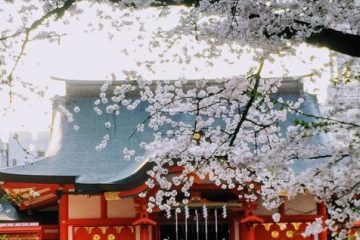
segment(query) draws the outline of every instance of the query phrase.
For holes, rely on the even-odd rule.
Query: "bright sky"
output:
[[[179,64],[179,62],[163,63],[157,54],[150,53],[146,44],[140,46],[136,43],[136,39],[140,33],[146,38],[150,36],[138,30],[142,27],[136,23],[127,27],[123,27],[121,31],[115,32],[115,36],[110,40],[106,29],[100,32],[84,33],[81,29],[85,29],[90,19],[94,19],[95,12],[87,11],[81,19],[65,26],[66,31],[70,33],[58,42],[50,43],[44,39],[30,42],[26,51],[26,55],[18,67],[16,74],[25,81],[33,83],[42,88],[48,87],[47,97],[57,94],[63,94],[63,87],[60,82],[50,81],[51,76],[63,78],[83,80],[98,80],[109,79],[112,73],[120,80],[125,78],[124,71],[136,71],[148,79],[176,79],[180,77],[185,77],[189,79],[210,78],[215,78],[239,75],[244,75],[254,63],[251,56],[245,53],[240,56],[232,54],[225,49],[221,55],[222,59],[215,60],[213,66],[209,66],[206,58],[201,59],[193,57],[190,64]],[[21,101],[15,102],[13,106],[18,111],[9,113],[4,120],[0,132],[3,133],[7,130],[29,130],[34,132],[42,130],[48,130],[51,114],[50,102],[43,99],[31,97],[27,104]],[[302,46],[296,56],[276,60],[274,63],[266,63],[262,76],[297,76],[309,74],[314,69],[319,69],[324,63],[328,62],[328,52],[323,49],[316,49]],[[144,27],[147,32],[155,31],[157,26],[170,26],[169,19],[176,21],[176,14],[167,18],[159,18],[158,15],[148,10],[146,14],[142,13],[137,17],[145,18]],[[165,52],[165,59],[187,48],[190,53],[206,48],[204,43],[186,39],[174,44],[170,49]],[[307,89],[320,89],[316,92],[320,95],[321,102],[326,95],[326,88],[329,77],[329,72],[327,68],[315,84],[306,84]],[[147,71],[145,67],[139,67],[138,62],[145,59],[154,60],[153,66],[156,71],[155,74]],[[59,24],[58,29],[65,28]],[[285,66],[288,72],[283,71]]]

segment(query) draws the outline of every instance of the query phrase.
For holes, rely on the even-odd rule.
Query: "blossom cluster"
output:
[[[331,127],[333,132],[344,124],[337,118],[326,118],[313,112],[303,112],[302,107],[306,103],[304,98],[281,98],[281,79],[263,79],[257,73],[244,78],[235,78],[195,81],[138,81],[136,89],[125,84],[124,98],[133,103],[135,99],[145,103],[149,117],[134,130],[142,132],[145,127],[153,131],[154,140],[141,143],[141,147],[151,153],[148,161],[153,162],[153,168],[148,171],[149,178],[146,182],[149,189],[158,189],[153,196],[145,192],[140,195],[148,198],[148,211],[150,212],[156,207],[166,212],[170,218],[172,209],[178,209],[181,204],[189,204],[191,197],[191,189],[195,182],[195,178],[212,182],[223,189],[230,189],[238,191],[240,201],[261,202],[268,209],[278,208],[284,201],[283,192],[287,192],[287,197],[291,199],[304,192],[309,192],[328,207],[329,219],[316,222],[309,226],[304,234],[317,234],[325,226],[334,231],[337,237],[341,239],[340,229],[349,228],[354,221],[359,218],[357,197],[359,193],[357,178],[353,178],[354,170],[359,169],[358,155],[352,154],[345,148],[338,149],[329,147],[325,134]],[[300,173],[294,172],[293,165],[297,162],[310,162],[313,166]],[[136,155],[134,150],[124,149],[124,158],[131,159]],[[175,166],[182,169],[178,174],[169,174],[169,170]],[[273,215],[274,221],[279,221],[281,216],[277,213]],[[289,116],[296,117],[292,123],[288,121]],[[207,216],[207,211],[204,207],[202,215]],[[223,218],[227,215],[224,205]],[[140,97],[134,96],[134,91],[138,92]]]

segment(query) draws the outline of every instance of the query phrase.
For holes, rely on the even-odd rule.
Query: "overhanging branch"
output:
[[[8,75],[6,84],[7,84],[12,87],[13,75],[13,74],[20,60],[23,55],[28,42],[29,42],[29,37],[31,32],[36,29],[41,25],[49,18],[53,16],[55,16],[57,20],[58,19],[62,17],[67,10],[77,1],[75,0],[68,0],[60,7],[58,7],[48,12],[44,15],[38,19],[34,21],[31,25],[22,32],[17,32],[9,36],[4,36],[0,38],[0,41],[7,40],[7,39],[16,37],[22,34],[24,34],[24,39],[23,39],[19,53],[16,58],[14,65]],[[11,98],[11,93],[10,96]]]
[[[310,37],[306,39],[306,42],[312,45],[329,48],[331,50],[351,56],[356,57],[360,57],[360,36],[343,32],[328,28],[323,28],[319,33],[313,33]]]
[[[355,57],[360,57],[360,35],[353,34],[347,33],[330,28],[327,28],[319,26],[321,29],[319,32],[311,34],[305,41],[309,44],[321,47],[325,47],[331,50],[344,54]],[[55,16],[56,19],[61,18],[64,14],[77,0],[67,0],[62,6],[54,9],[50,11],[40,18],[38,20],[34,21],[32,25],[23,31],[16,32],[11,35],[5,36],[0,36],[0,41],[16,37],[23,34],[27,35],[33,30],[43,23],[45,20],[51,16]],[[195,6],[195,7],[199,5],[199,0],[185,0],[181,1],[171,0],[161,0],[151,6],[160,6],[164,5],[169,6],[177,5],[190,6]],[[279,36],[284,37],[290,40],[296,34],[296,30],[288,26],[283,32],[273,34]],[[294,22],[300,24],[309,25],[308,23],[297,20],[294,20]],[[110,2],[117,3],[123,0],[110,0]],[[267,35],[266,31],[264,34]]]
[[[244,110],[241,115],[241,117],[237,125],[231,138],[230,139],[229,146],[233,146],[241,127],[244,121],[246,120],[247,116],[248,113],[254,102],[256,98],[257,91],[261,77],[260,75],[263,68],[264,62],[265,61],[263,57],[260,61],[260,65],[258,70],[256,74],[250,77],[254,77],[255,81],[254,87],[251,92],[251,95],[249,100],[245,106]]]
[[[344,54],[355,57],[360,57],[360,35],[352,34],[325,27],[320,25],[316,27],[318,31],[313,33],[308,37],[304,39],[305,42],[312,45],[320,47],[325,47],[331,50]],[[282,31],[269,34],[266,29],[264,32],[265,37],[270,38],[274,36],[280,37],[286,39],[291,40],[298,34],[298,30],[291,26],[287,26]],[[308,23],[300,20],[295,19],[293,22],[302,26],[310,28],[312,26]]]

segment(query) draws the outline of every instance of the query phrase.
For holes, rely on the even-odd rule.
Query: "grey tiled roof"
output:
[[[31,164],[0,170],[0,181],[29,182],[68,183],[74,183],[79,188],[91,190],[126,190],[144,183],[147,177],[146,172],[150,165],[146,160],[146,155],[151,153],[145,153],[139,147],[140,141],[152,140],[153,133],[148,128],[142,133],[137,133],[133,136],[129,137],[139,123],[147,117],[144,104],[133,111],[121,110],[119,116],[104,114],[100,116],[93,110],[96,97],[79,97],[69,96],[65,98],[60,98],[57,102],[63,102],[67,109],[72,110],[75,106],[79,106],[81,110],[78,114],[74,114],[74,123],[69,123],[62,114],[55,114],[52,140],[46,157]],[[317,102],[314,96],[304,94],[305,101],[300,108],[305,112],[319,114]],[[142,161],[125,161],[122,153],[124,146],[136,150],[137,155],[145,155]],[[95,147],[100,143],[105,134],[109,135],[110,139],[106,148],[101,151],[96,151]],[[300,172],[306,169],[311,163],[296,161],[293,166],[295,172]],[[286,93],[281,95],[285,99],[297,99],[300,95],[293,93]],[[282,129],[292,124],[296,116],[290,114]],[[109,129],[105,128],[104,123],[109,120],[113,126]],[[81,129],[76,132],[73,128],[74,124],[78,124]],[[313,141],[320,142],[320,138]]]
[[[58,104],[64,104],[67,109],[72,110],[75,106],[79,106],[81,110],[78,114],[74,114],[74,122],[69,124],[65,116],[58,111],[55,111],[53,135],[49,148],[45,157],[30,164],[0,170],[0,180],[15,181],[36,182],[90,184],[102,184],[106,189],[108,184],[124,183],[116,187],[119,189],[125,189],[144,182],[146,169],[146,161],[127,161],[123,159],[123,148],[135,149],[140,156],[145,154],[139,147],[141,137],[141,141],[152,138],[152,133],[148,131],[140,135],[137,132],[133,137],[129,137],[136,127],[138,123],[145,119],[147,114],[144,110],[144,106],[140,106],[134,111],[122,111],[119,116],[109,115],[105,113],[100,116],[93,111],[95,98],[77,97],[58,99]],[[110,138],[107,147],[100,151],[96,151],[95,148],[107,133]],[[111,121],[112,127],[108,130],[103,123]],[[79,131],[74,131],[74,124],[80,125]],[[110,189],[114,186],[108,186]]]

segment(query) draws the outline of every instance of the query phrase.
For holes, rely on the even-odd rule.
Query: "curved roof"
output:
[[[143,184],[146,177],[146,171],[150,167],[146,160],[140,161],[126,161],[123,157],[123,148],[135,149],[138,154],[144,155],[145,153],[139,148],[140,138],[143,140],[150,139],[152,135],[151,131],[146,131],[140,137],[137,132],[133,137],[129,137],[136,128],[137,124],[143,121],[147,116],[143,106],[139,106],[135,111],[123,111],[120,115],[115,117],[107,114],[98,115],[93,109],[96,98],[90,97],[69,97],[57,99],[54,108],[54,113],[53,128],[50,145],[45,157],[30,164],[10,168],[2,169],[0,173],[0,179],[4,181],[27,182],[66,183],[70,183],[89,185],[98,184],[103,185],[99,188],[111,189],[115,188],[119,190],[131,188]],[[66,116],[59,111],[58,105],[62,105],[71,111],[76,105],[81,109],[79,113],[74,115],[74,122],[71,123],[67,121]],[[100,143],[105,135],[109,135],[109,140],[106,147],[99,152],[95,149]],[[110,129],[106,128],[104,123],[108,121],[113,125]],[[81,127],[78,131],[73,130],[75,124]],[[110,186],[116,184],[117,186]]]
[[[140,104],[134,111],[121,110],[118,116],[106,114],[98,115],[94,110],[95,96],[86,97],[69,94],[67,97],[58,98],[54,104],[53,128],[50,146],[44,158],[30,164],[0,170],[0,180],[14,182],[55,183],[70,183],[75,184],[77,189],[83,189],[104,191],[129,190],[144,183],[148,177],[146,172],[152,165],[146,161],[146,156],[151,153],[145,153],[139,146],[140,141],[148,141],[152,139],[153,133],[149,128],[140,134],[139,132],[130,137],[137,126],[148,116],[145,110],[145,103]],[[315,97],[305,94],[301,110],[307,113],[319,114],[318,106]],[[64,115],[60,113],[58,105],[62,105],[71,110],[76,106],[80,107],[80,112],[74,115],[74,122],[69,123]],[[128,161],[123,158],[123,147],[136,150],[138,156],[145,156],[140,160],[134,160]],[[296,161],[293,167],[296,173],[304,170],[311,164],[303,161]],[[285,99],[296,100],[299,96],[299,92],[286,91],[280,95]],[[105,148],[100,151],[94,150],[107,133],[110,138]],[[289,115],[282,129],[293,123],[297,116]],[[106,128],[104,123],[108,121],[113,125],[110,129]],[[74,123],[80,126],[79,131],[74,131]]]

